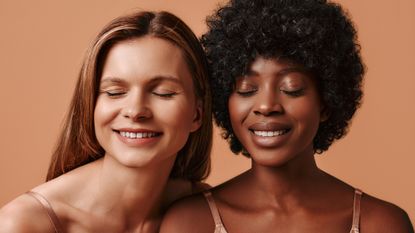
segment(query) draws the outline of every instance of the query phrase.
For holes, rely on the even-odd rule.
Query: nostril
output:
[[[134,121],[139,120],[147,119],[152,117],[152,113],[150,109],[144,106],[143,107],[137,108],[132,108],[128,109],[126,108],[122,114],[123,117],[128,118]]]
[[[131,108],[127,109],[125,109],[122,115],[126,118],[133,118],[137,115],[137,111]]]
[[[257,115],[261,115],[263,114],[259,111],[254,111],[254,114]]]
[[[275,106],[265,107],[263,106],[261,107],[256,110],[254,110],[254,114],[257,115],[269,116],[280,115],[284,113],[284,111],[281,105],[273,105]]]

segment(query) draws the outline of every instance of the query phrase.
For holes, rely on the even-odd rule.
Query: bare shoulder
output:
[[[379,199],[369,195],[365,194],[362,198],[361,210],[361,226],[362,232],[386,233],[390,232],[399,233],[413,233],[414,230],[408,215],[405,211],[396,205]]]
[[[190,233],[194,232],[203,233],[210,233],[214,231],[214,222],[207,202],[202,194],[197,194],[180,200],[175,202],[168,210],[165,215],[162,222],[160,230],[161,233]]]
[[[212,188],[213,187],[208,184],[209,183],[202,182],[195,182],[197,183],[193,183],[193,193],[200,193],[208,190]]]
[[[0,209],[0,233],[6,233],[12,232],[17,233],[21,233],[32,232],[30,233],[43,232],[45,233],[50,232],[54,232],[51,225],[49,218],[42,206],[33,198],[27,194],[23,194],[10,202]]]

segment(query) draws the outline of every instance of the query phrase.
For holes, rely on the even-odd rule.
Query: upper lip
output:
[[[277,122],[258,122],[260,123],[255,123],[249,126],[248,129],[252,131],[275,131],[284,130],[288,130],[291,128],[289,124],[285,123]]]
[[[124,132],[141,133],[162,133],[159,131],[153,130],[141,128],[116,128],[118,129],[114,129],[114,131],[120,132]]]

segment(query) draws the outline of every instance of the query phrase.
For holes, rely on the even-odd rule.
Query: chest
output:
[[[346,233],[350,232],[352,225],[353,214],[352,210],[348,211],[329,212],[309,213],[300,212],[292,214],[281,213],[281,212],[270,210],[255,211],[239,210],[232,210],[224,208],[221,212],[221,217],[226,229],[228,233],[238,232],[239,233],[249,233],[253,232],[264,233],[316,233]]]
[[[120,219],[109,216],[98,216],[87,213],[80,211],[76,211],[72,210],[67,212],[60,218],[62,227],[64,229],[63,232],[68,233],[154,233],[158,232],[160,224],[160,220],[148,221],[144,223],[134,222],[127,224],[126,221],[120,221]]]

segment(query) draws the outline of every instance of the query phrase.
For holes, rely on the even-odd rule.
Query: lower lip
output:
[[[125,144],[129,146],[144,146],[155,143],[156,142],[161,139],[162,134],[156,135],[158,136],[143,138],[129,138],[121,136],[117,131],[116,133],[117,137]]]
[[[255,145],[266,148],[277,147],[282,145],[287,142],[288,137],[291,132],[291,130],[289,130],[289,131],[281,135],[279,135],[267,137],[256,135],[254,132],[250,131],[251,136]]]

